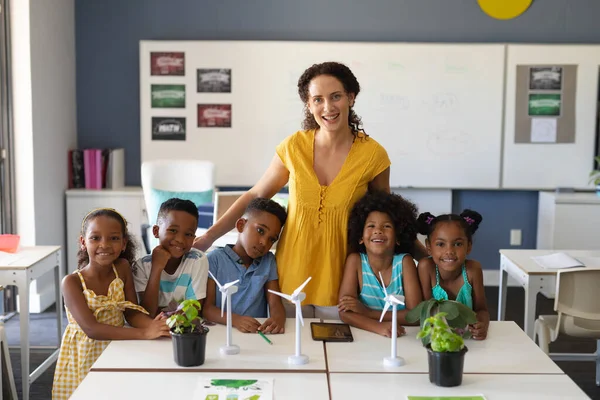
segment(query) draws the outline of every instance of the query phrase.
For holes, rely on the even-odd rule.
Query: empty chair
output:
[[[549,355],[549,344],[557,339],[559,334],[593,339],[597,339],[597,349],[595,355],[583,354],[563,354],[557,355],[561,360],[584,361],[595,357],[596,367],[596,385],[600,386],[600,304],[597,291],[600,286],[600,270],[582,267],[557,271],[556,292],[554,308],[558,315],[542,315],[535,321],[534,330],[534,339],[538,338],[539,345],[545,353]]]
[[[212,203],[215,183],[215,167],[212,162],[201,160],[190,160],[164,159],[162,160],[149,161],[142,163],[141,172],[142,185],[149,225],[154,225],[161,204],[169,198],[176,197],[192,201],[198,206],[202,204]],[[143,236],[150,236],[146,244],[148,253],[159,243],[152,235],[147,235]]]

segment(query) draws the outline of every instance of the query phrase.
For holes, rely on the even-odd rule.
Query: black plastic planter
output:
[[[174,359],[177,365],[185,367],[198,366],[203,364],[205,360],[206,342],[208,331],[204,333],[186,333],[182,334],[172,333],[172,338],[174,355]]]
[[[466,346],[460,352],[436,352],[431,349],[430,345],[427,345],[428,356],[429,374],[430,382],[442,387],[448,387],[459,386],[462,382],[464,362],[464,355],[468,350]]]

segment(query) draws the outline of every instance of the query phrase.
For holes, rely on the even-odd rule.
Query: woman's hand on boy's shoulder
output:
[[[192,247],[197,249],[203,252],[207,252],[207,251],[212,245],[214,241],[210,239],[207,235],[203,235],[201,236],[195,237]]]

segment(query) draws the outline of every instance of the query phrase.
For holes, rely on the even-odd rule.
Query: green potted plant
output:
[[[600,170],[596,169],[595,169],[590,172],[590,176],[589,183],[593,183],[595,185],[596,189],[596,193],[599,197],[600,195]],[[599,167],[600,169],[600,156],[596,156],[594,159],[596,163]]]
[[[421,329],[417,337],[422,340],[423,345],[427,348],[428,353],[429,373],[430,381],[439,386],[459,386],[462,382],[464,355],[468,350],[463,341],[471,336],[467,325],[476,323],[476,313],[464,304],[451,300],[437,300],[433,298],[422,302],[406,314],[407,323],[415,323],[419,320]]]
[[[464,363],[464,355],[468,350],[464,343],[463,337],[449,326],[445,317],[448,315],[444,312],[440,312],[425,319],[422,328],[416,338],[423,339],[428,338],[430,343],[426,346],[428,353],[429,381],[439,386],[446,387],[460,386],[462,382]]]
[[[423,330],[426,319],[440,312],[446,313],[444,319],[448,323],[449,327],[465,339],[470,338],[470,333],[467,325],[476,323],[476,313],[468,307],[461,303],[451,300],[437,300],[433,298],[423,301],[407,313],[406,317],[406,321],[411,324],[420,321],[420,326]],[[429,344],[429,337],[427,336],[422,338],[423,346]]]
[[[205,323],[204,319],[199,315],[201,309],[201,305],[199,301],[194,299],[189,299],[181,302],[174,311],[168,311],[164,313],[168,316],[166,323],[170,328],[172,335],[174,358],[175,362],[179,365],[185,367],[202,365],[205,361],[206,345],[206,337],[209,330]]]

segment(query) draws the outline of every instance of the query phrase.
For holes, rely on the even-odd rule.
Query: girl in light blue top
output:
[[[423,213],[418,218],[419,232],[427,236],[426,245],[430,257],[419,262],[418,273],[425,299],[434,298],[438,300],[455,300],[467,306],[475,311],[477,316],[477,323],[468,327],[474,339],[486,339],[490,319],[484,290],[482,269],[480,263],[474,260],[466,260],[472,248],[472,237],[482,220],[482,216],[477,212],[470,210],[465,210],[460,215],[450,214],[435,216],[429,213]]]
[[[387,293],[405,296],[405,306],[397,306],[398,324],[406,324],[405,317],[408,310],[418,305],[422,298],[415,262],[409,254],[413,249],[417,234],[415,205],[400,196],[383,192],[368,193],[354,205],[349,218],[348,236],[349,248],[356,253],[350,254],[347,258],[340,290],[338,308],[341,320],[355,327],[371,331],[390,338],[392,330],[391,321],[393,311],[388,311],[384,316],[383,322],[378,322],[385,304],[382,283],[380,277],[381,273]],[[398,334],[402,334],[405,330],[399,325]]]

